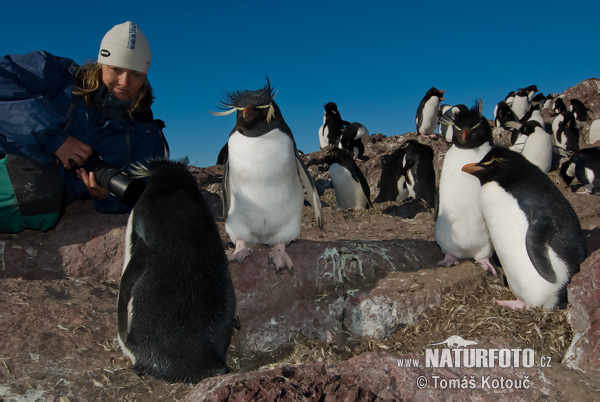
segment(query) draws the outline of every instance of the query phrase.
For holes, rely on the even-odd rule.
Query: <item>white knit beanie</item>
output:
[[[128,21],[114,27],[106,33],[102,40],[98,57],[98,62],[102,64],[133,70],[147,74],[151,61],[151,53],[149,43],[146,37],[134,22]]]

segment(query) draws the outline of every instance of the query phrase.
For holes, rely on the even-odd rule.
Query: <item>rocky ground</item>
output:
[[[600,392],[598,339],[600,283],[600,204],[597,196],[571,192],[561,184],[555,170],[549,174],[576,210],[586,235],[590,255],[569,287],[569,308],[548,313],[538,310],[514,311],[496,306],[493,300],[513,298],[501,275],[495,278],[468,260],[449,268],[436,266],[442,255],[433,238],[433,210],[421,212],[409,220],[384,213],[393,203],[382,203],[367,211],[338,211],[332,189],[323,190],[325,230],[317,228],[311,208],[305,207],[301,237],[287,248],[296,265],[293,273],[278,274],[268,265],[267,248],[261,245],[244,263],[230,264],[242,327],[235,332],[228,355],[231,374],[208,379],[196,385],[172,384],[136,375],[116,344],[116,299],[123,258],[123,241],[127,215],[96,215],[88,201],[71,204],[58,227],[46,233],[26,231],[16,235],[0,235],[0,289],[2,344],[0,351],[0,399],[241,399],[347,399],[374,400],[438,398],[487,398],[500,394],[507,398],[591,399]],[[453,368],[430,368],[425,365],[424,350],[454,335],[478,342],[477,348],[532,348],[535,352],[535,367]],[[367,152],[368,160],[359,164],[371,186],[372,200],[377,195],[382,159],[414,134],[389,137],[373,135]],[[212,208],[223,237],[227,241],[218,190],[222,167],[192,168]],[[566,92],[596,107],[597,81],[589,80]],[[448,144],[442,140],[418,139],[434,148],[438,173]],[[325,168],[313,166],[310,173],[322,184],[328,182]],[[506,133],[495,129],[496,141],[502,142]],[[321,155],[317,153],[304,156],[306,162]]]

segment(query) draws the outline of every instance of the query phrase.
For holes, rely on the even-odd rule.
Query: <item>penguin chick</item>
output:
[[[443,95],[445,91],[436,89],[435,87],[432,87],[421,100],[416,113],[416,127],[417,133],[427,137],[433,137],[435,129],[438,124],[438,116],[441,103],[444,100]]]
[[[444,266],[457,263],[457,259],[464,258],[473,258],[485,269],[495,274],[495,270],[489,259],[493,253],[493,249],[482,214],[478,199],[480,187],[479,182],[469,175],[461,171],[462,167],[466,164],[480,161],[491,148],[492,144],[492,132],[487,120],[481,113],[482,103],[478,100],[470,110],[458,112],[447,122],[455,127],[453,144],[445,155],[441,172],[439,187],[439,203],[434,231],[436,241],[445,255],[444,259],[437,264]]]
[[[226,355],[235,322],[235,295],[221,238],[211,211],[204,199],[194,177],[188,170],[187,161],[152,160],[147,167],[137,167],[134,173],[149,177],[148,185],[131,212],[126,231],[125,256],[117,303],[118,328],[118,340],[123,352],[131,361],[137,372],[168,381],[198,382],[204,378],[227,373]]]
[[[339,210],[350,209],[368,209],[372,207],[370,199],[370,189],[365,177],[353,158],[344,150],[338,148],[334,148],[319,162],[329,165],[329,173],[334,189]]]
[[[566,186],[569,187],[575,178],[585,187],[586,194],[595,194],[600,185],[600,148],[596,147],[594,148],[586,148],[575,152],[567,161],[563,163],[560,169],[559,174]]]
[[[482,185],[479,197],[482,210],[497,254],[511,290],[518,300],[497,302],[497,304],[517,309],[525,307],[540,307],[546,310],[565,306],[567,295],[566,287],[587,255],[586,241],[577,216],[571,205],[554,184],[551,179],[518,153],[499,147],[495,147],[479,162],[464,166],[463,171],[477,177]]]
[[[222,194],[226,221],[225,229],[237,249],[228,257],[230,261],[243,261],[251,252],[248,244],[264,243],[273,247],[269,255],[278,273],[286,268],[292,271],[293,264],[284,247],[300,234],[305,189],[315,214],[315,219],[319,227],[323,228],[320,200],[313,181],[306,167],[300,158],[292,133],[285,121],[278,106],[274,100],[274,91],[267,78],[267,86],[258,90],[246,90],[227,93],[219,105],[223,112],[213,112],[214,115],[226,115],[237,111],[236,123],[230,134],[228,142],[228,156],[225,167],[222,185]]]

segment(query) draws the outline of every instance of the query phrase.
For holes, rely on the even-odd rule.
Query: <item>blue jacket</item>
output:
[[[95,106],[89,108],[82,98],[72,96],[74,83],[72,74],[78,66],[72,59],[59,57],[43,51],[19,55],[11,55],[0,58],[0,154],[20,154],[40,162],[56,166],[58,174],[63,178],[67,191],[67,203],[80,199],[90,198],[89,192],[80,179],[56,161],[55,152],[64,142],[67,136],[72,136],[96,149],[107,164],[129,171],[133,162],[144,162],[150,157],[165,157],[163,137],[150,112],[141,117],[131,118],[126,114],[127,105],[108,94],[105,87],[101,87],[95,97]],[[96,210],[105,213],[123,213],[131,210],[112,195],[102,200],[93,199]]]

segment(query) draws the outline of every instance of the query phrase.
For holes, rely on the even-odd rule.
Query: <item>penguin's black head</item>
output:
[[[539,122],[534,120],[529,120],[520,127],[520,132],[525,135],[529,136],[529,135],[533,134],[537,127],[538,128],[543,128]]]
[[[219,102],[218,107],[224,112],[210,112],[217,116],[230,114],[237,111],[237,122],[232,132],[237,131],[246,136],[255,137],[265,134],[276,128],[277,128],[291,136],[291,131],[285,122],[278,106],[274,100],[275,93],[267,77],[267,84],[263,88],[256,90],[244,90],[224,93],[224,99]]]
[[[531,92],[538,92],[538,89],[536,85],[531,85],[522,89],[528,93]]]
[[[570,168],[573,162],[573,158],[570,158],[570,159],[563,163],[560,168],[559,175],[563,181],[566,187],[569,187],[573,181],[576,175],[570,176],[569,173],[575,173],[573,172],[575,171],[569,172],[569,168]]]
[[[487,142],[492,144],[492,135],[491,128],[486,119],[482,114],[482,103],[479,99],[471,109],[459,108],[450,117],[443,116],[442,123],[453,125],[455,128],[453,136],[453,144],[459,148],[468,149],[476,148]]]
[[[515,169],[519,169],[524,163],[527,164],[526,159],[520,154],[503,147],[498,146],[494,146],[480,162],[468,164],[462,167],[462,171],[470,174],[478,178],[482,185],[492,181],[502,181],[502,177],[508,177]]]
[[[326,114],[330,113],[339,114],[337,106],[337,104],[333,102],[328,102],[328,103],[324,105],[325,113]]]
[[[430,97],[436,96],[442,101],[444,100],[443,96],[445,92],[444,90],[438,90],[437,88],[433,87],[431,87],[431,88],[427,93],[425,97],[428,98],[432,98]]]
[[[337,163],[344,165],[348,164],[353,162],[353,159],[347,152],[340,148],[334,147],[329,151],[321,161],[323,163],[329,165]]]

